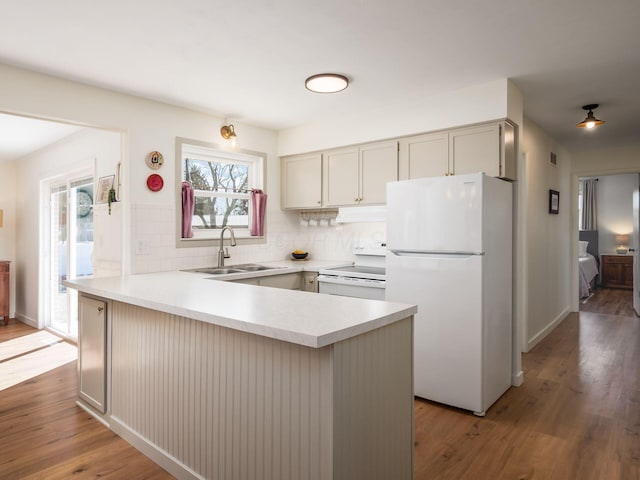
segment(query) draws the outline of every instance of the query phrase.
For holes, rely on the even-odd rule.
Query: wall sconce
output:
[[[588,111],[587,117],[581,122],[575,125],[579,128],[584,128],[591,129],[597,126],[604,124],[605,122],[596,118],[593,113],[592,110],[596,109],[599,105],[597,104],[591,104],[581,107],[585,110],[589,110]]]
[[[616,251],[617,254],[627,254],[628,250],[627,246],[629,242],[629,235],[625,234],[617,234],[615,237],[616,241],[619,245],[619,246]]]
[[[221,127],[220,132],[221,136],[226,140],[230,140],[231,146],[234,147],[237,145],[237,136],[233,124],[228,124],[230,125],[225,125]]]

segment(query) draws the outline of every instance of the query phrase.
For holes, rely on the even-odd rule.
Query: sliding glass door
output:
[[[48,327],[70,338],[77,339],[77,292],[64,286],[63,281],[68,278],[73,279],[93,274],[93,176],[83,173],[55,179],[48,183],[48,227],[45,258],[48,258],[46,271],[48,280],[46,289],[45,312],[46,323]]]

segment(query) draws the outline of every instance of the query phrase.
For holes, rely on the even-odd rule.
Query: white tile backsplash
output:
[[[369,223],[343,224],[331,226],[300,227],[298,212],[285,212],[272,208],[267,214],[266,243],[229,247],[230,258],[228,264],[281,260],[289,257],[290,252],[296,249],[302,249],[310,252],[311,258],[322,260],[353,260],[353,248],[357,245],[384,242],[386,234],[386,223]],[[132,205],[130,210],[131,214],[132,248],[132,273],[144,273],[185,269],[208,265],[214,265],[217,261],[217,247],[175,248],[175,221],[173,205]],[[145,246],[144,253],[136,253],[141,242]]]

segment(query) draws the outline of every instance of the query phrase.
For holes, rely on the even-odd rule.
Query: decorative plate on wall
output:
[[[163,179],[160,175],[156,174],[151,174],[147,179],[147,186],[151,191],[155,192],[160,191],[163,187],[164,184]]]
[[[163,161],[163,156],[160,152],[156,151],[152,151],[147,157],[146,162],[149,167],[155,170],[159,169],[163,164],[164,160]]]

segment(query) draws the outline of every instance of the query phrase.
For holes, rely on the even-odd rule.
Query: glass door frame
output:
[[[95,167],[89,167],[70,171],[64,174],[42,180],[40,197],[41,201],[40,231],[43,232],[40,236],[39,291],[40,318],[38,324],[58,335],[73,341],[77,342],[77,304],[74,309],[73,301],[77,301],[75,290],[68,289],[66,293],[67,311],[69,315],[69,322],[65,332],[52,326],[53,317],[52,312],[53,306],[52,289],[58,288],[59,282],[54,280],[54,275],[52,271],[52,259],[54,254],[59,252],[52,252],[52,233],[52,216],[53,212],[51,202],[52,190],[65,184],[67,193],[66,204],[67,217],[66,226],[66,233],[67,237],[65,257],[67,276],[75,269],[75,260],[72,256],[71,242],[71,233],[75,233],[75,228],[71,228],[71,218],[75,219],[76,213],[76,206],[72,201],[71,191],[74,187],[73,183],[86,178],[91,178],[95,186]],[[75,323],[75,328],[71,325]]]

